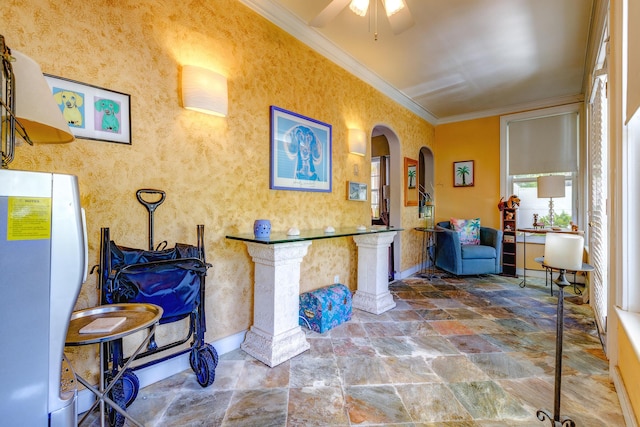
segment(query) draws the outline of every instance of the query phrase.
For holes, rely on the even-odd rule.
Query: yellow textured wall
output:
[[[619,322],[618,331],[618,365],[619,371],[625,385],[626,392],[628,396],[635,416],[640,413],[640,359],[639,361],[637,355],[624,329]]]
[[[228,233],[251,232],[254,219],[269,218],[275,231],[295,226],[302,229],[369,224],[370,205],[346,200],[346,181],[370,176],[370,157],[349,156],[346,139],[347,129],[354,126],[369,132],[382,122],[399,136],[401,156],[419,152],[420,146],[433,146],[434,130],[431,125],[318,54],[238,2],[229,0],[202,0],[179,4],[172,0],[126,0],[97,2],[78,0],[11,0],[0,2],[1,30],[9,47],[25,53],[41,65],[43,72],[125,93],[131,94],[132,145],[78,139],[74,144],[47,146],[19,146],[11,169],[39,170],[78,175],[82,202],[86,211],[91,265],[98,264],[100,227],[110,227],[112,239],[121,245],[144,248],[147,244],[148,211],[135,198],[137,188],[157,188],[167,192],[166,202],[155,211],[155,241],[196,243],[196,224],[204,224],[207,259],[213,265],[207,278],[206,298],[207,342],[247,329],[252,323],[253,291],[253,265],[244,244],[224,238]],[[275,105],[333,125],[333,192],[326,193],[269,190],[269,105]],[[331,284],[336,274],[354,290],[357,264],[355,245],[350,237],[313,242],[302,264],[302,291]],[[228,76],[229,112],[225,119],[186,110],[179,105],[179,71],[182,63],[206,67]],[[95,274],[83,286],[77,309],[98,304]],[[403,240],[401,270],[416,264],[417,240],[412,237]],[[417,225],[413,214],[401,224],[406,229]],[[354,176],[354,164],[359,165],[359,177]]]
[[[497,207],[500,197],[500,120],[498,116],[440,125],[436,127],[435,135],[436,147],[435,153],[436,213],[436,221],[445,221],[452,217],[463,218],[481,218],[481,224],[496,228],[500,226],[500,216]],[[473,187],[454,187],[453,162],[474,160],[475,179]]]

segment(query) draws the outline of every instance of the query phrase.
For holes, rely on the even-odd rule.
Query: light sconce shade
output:
[[[348,129],[348,135],[349,153],[361,156],[365,156],[366,152],[366,134],[364,131],[357,129]]]
[[[547,233],[546,238],[544,252],[544,264],[555,269],[570,271],[582,270],[582,264],[584,244],[584,237],[576,234],[560,233]]]
[[[12,55],[16,60],[11,63],[15,77],[15,115],[19,122],[24,128],[31,143],[66,143],[74,141],[74,137],[60,109],[55,101],[50,88],[44,77],[39,65],[32,59],[16,50],[12,50]]]
[[[224,117],[228,114],[228,98],[227,81],[226,77],[205,68],[188,65],[182,66],[182,98],[184,108],[209,114]]]

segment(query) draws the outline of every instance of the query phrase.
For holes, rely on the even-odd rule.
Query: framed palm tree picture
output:
[[[405,190],[404,188],[405,196],[405,206],[418,206],[419,195],[417,182],[418,176],[418,164],[417,160],[404,157],[404,164],[405,174],[404,178]]]
[[[454,162],[454,187],[467,187],[474,186],[474,160],[464,161]]]

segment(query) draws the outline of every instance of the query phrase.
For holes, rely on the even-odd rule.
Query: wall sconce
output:
[[[357,129],[348,129],[348,135],[349,153],[361,156],[365,156],[366,152],[366,134],[364,131]]]
[[[18,136],[30,144],[37,143],[67,143],[73,141],[74,137],[65,119],[53,98],[52,93],[43,75],[39,65],[32,59],[18,51],[11,51],[4,42],[4,37],[0,34],[0,60],[2,67],[0,74],[0,99],[2,103],[0,110],[1,129],[0,136],[0,151],[2,159],[1,167],[6,168],[13,159],[16,140]]]
[[[182,66],[182,98],[184,108],[209,114],[224,117],[228,114],[228,98],[227,81],[226,77],[207,69],[200,67],[188,65]]]
[[[539,176],[537,179],[537,198],[549,198],[549,216],[550,226],[553,227],[554,222],[553,197],[565,197],[565,177],[562,175],[549,175],[547,176]]]

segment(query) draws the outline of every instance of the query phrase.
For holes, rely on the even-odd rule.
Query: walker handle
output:
[[[154,227],[153,220],[153,215],[156,208],[163,203],[166,197],[166,193],[162,190],[148,189],[138,189],[136,194],[138,201],[146,207],[149,213],[149,250],[152,251],[153,249],[153,231]],[[159,194],[161,195],[160,199],[154,202],[151,202],[143,199],[142,194]]]

